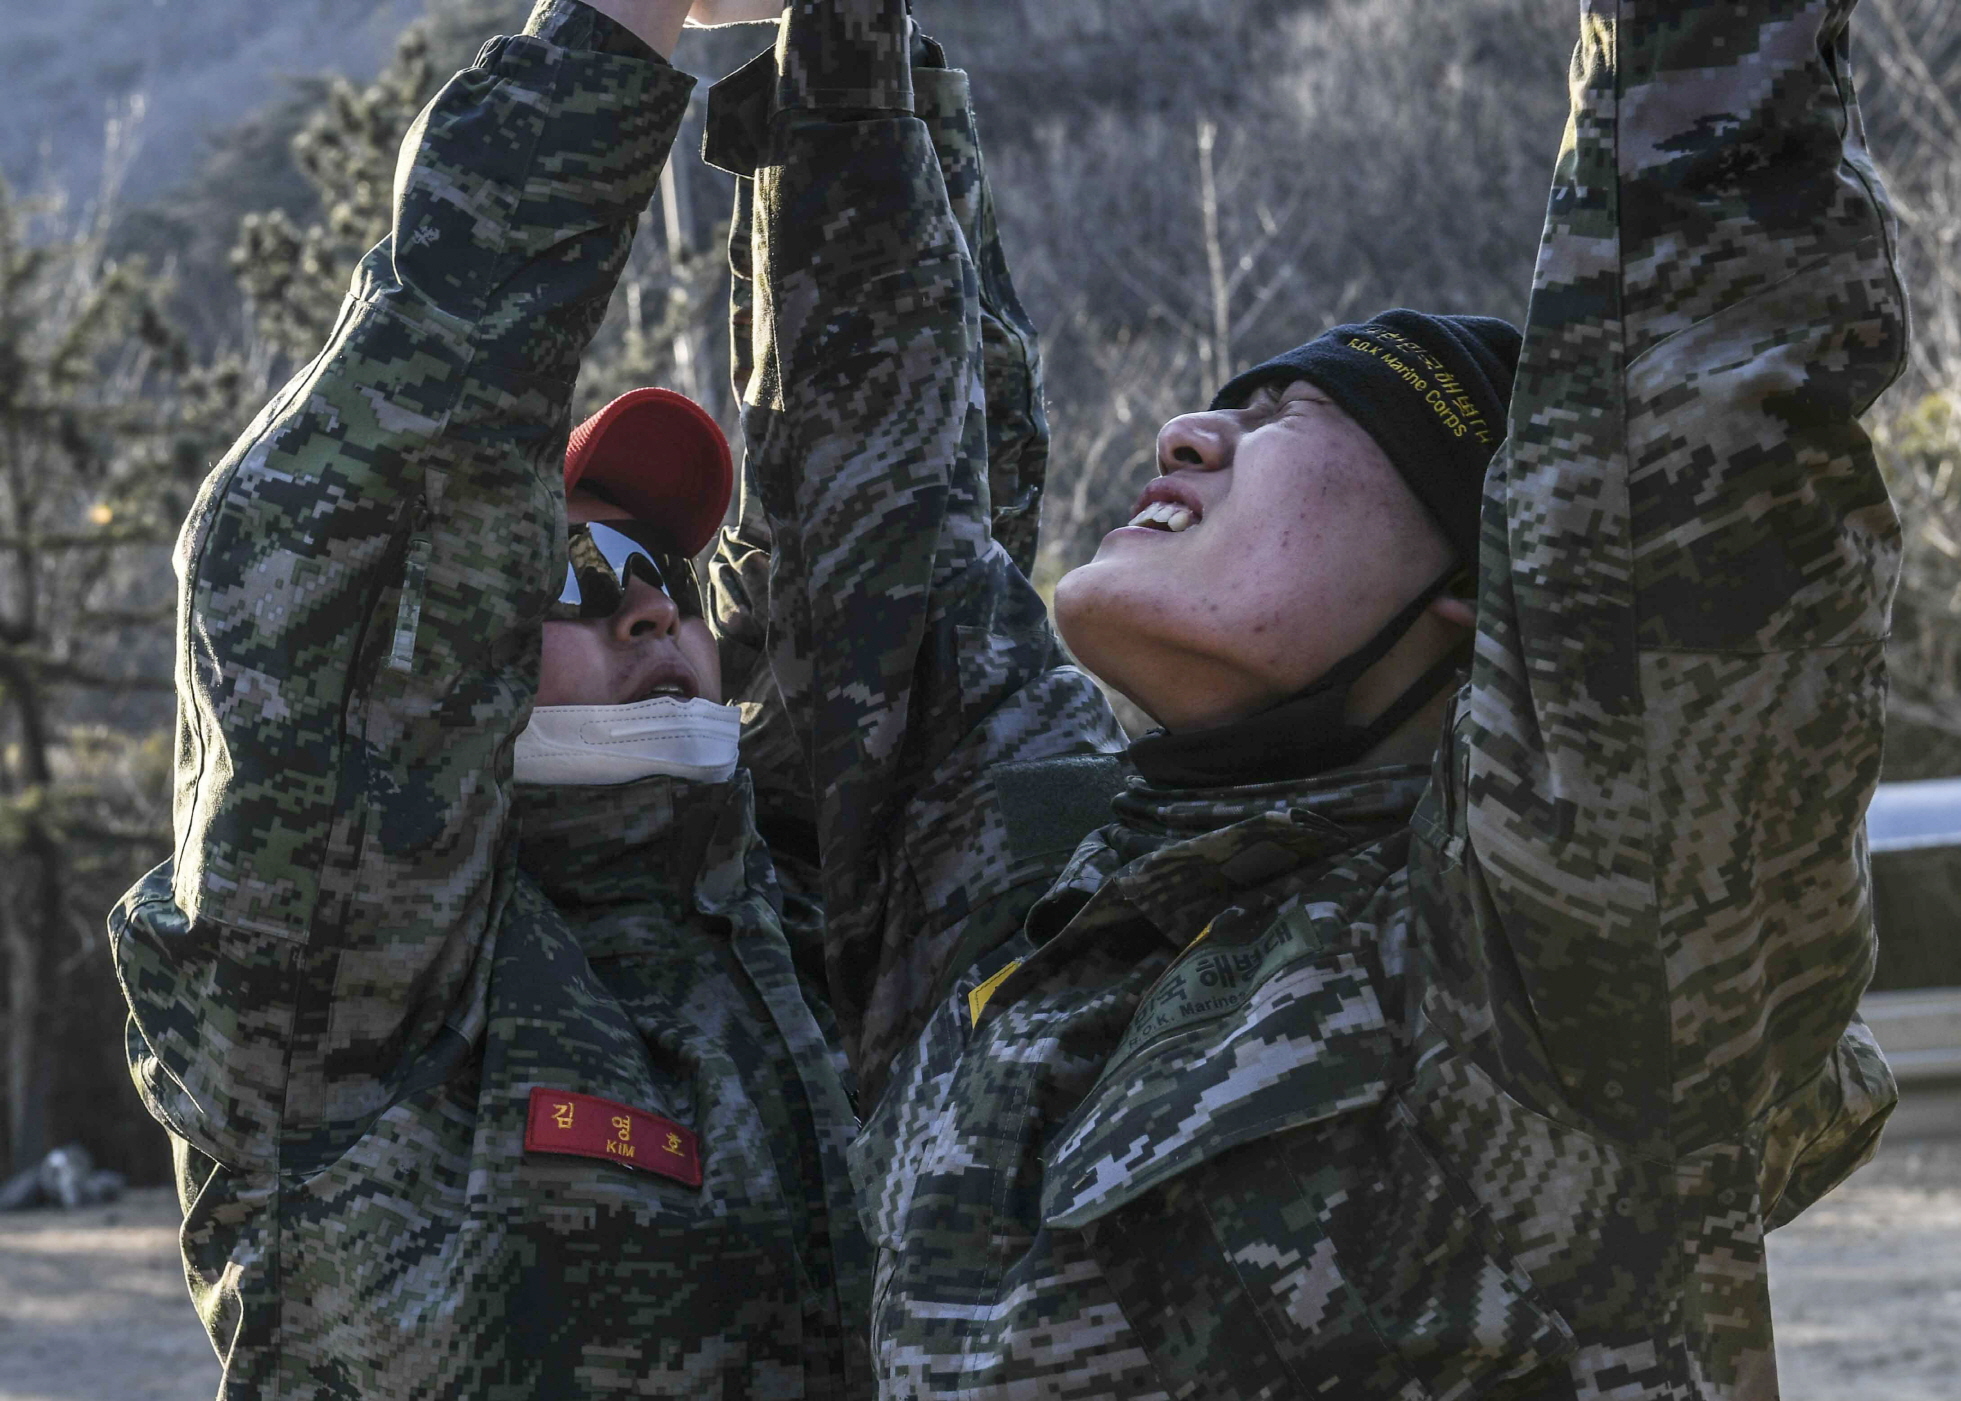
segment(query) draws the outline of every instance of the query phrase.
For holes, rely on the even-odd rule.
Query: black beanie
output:
[[[1261,386],[1306,379],[1324,392],[1373,438],[1443,529],[1462,563],[1475,564],[1483,480],[1490,460],[1502,440],[1521,344],[1521,334],[1506,321],[1482,317],[1429,315],[1406,309],[1384,311],[1366,323],[1334,327],[1313,341],[1237,375],[1214,397],[1213,409],[1239,407]]]

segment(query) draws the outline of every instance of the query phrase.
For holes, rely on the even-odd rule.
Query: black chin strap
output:
[[[1129,747],[1128,757],[1148,782],[1159,787],[1217,787],[1301,779],[1358,762],[1439,693],[1470,659],[1474,640],[1467,639],[1438,662],[1367,726],[1354,726],[1345,720],[1349,693],[1355,681],[1390,650],[1459,573],[1455,567],[1423,591],[1370,640],[1297,695],[1266,710],[1217,728],[1173,733],[1158,729],[1136,740]]]

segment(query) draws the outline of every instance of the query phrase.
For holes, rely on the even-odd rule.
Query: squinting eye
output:
[[[1246,406],[1248,412],[1262,419],[1269,419],[1283,415],[1311,401],[1301,394],[1285,390],[1265,391],[1256,397]]]

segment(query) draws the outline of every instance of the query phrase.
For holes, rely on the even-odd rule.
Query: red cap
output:
[[[693,557],[705,548],[721,523],[733,488],[731,447],[715,419],[691,399],[662,387],[643,387],[624,394],[572,431],[565,460],[566,490],[581,484],[598,488],[605,497],[641,520],[667,528],[676,548]]]

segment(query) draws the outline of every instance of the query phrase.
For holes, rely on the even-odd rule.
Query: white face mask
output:
[[[716,784],[727,780],[737,767],[741,717],[738,708],[706,700],[682,701],[664,697],[626,705],[538,707],[516,741],[514,775],[519,784],[600,786],[623,784],[659,774]]]

